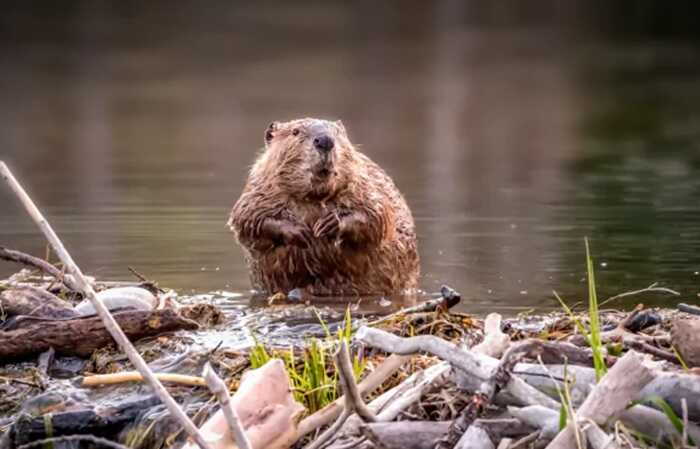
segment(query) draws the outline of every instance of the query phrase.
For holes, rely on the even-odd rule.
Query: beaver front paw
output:
[[[336,211],[329,211],[326,215],[322,216],[315,224],[313,230],[313,235],[317,238],[328,238],[335,239],[339,234],[341,230],[341,220]]]
[[[308,226],[287,220],[267,219],[262,227],[262,237],[271,239],[277,246],[286,245],[297,246],[301,248],[310,248],[312,241],[312,233]]]

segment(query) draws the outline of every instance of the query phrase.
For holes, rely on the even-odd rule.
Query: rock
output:
[[[700,319],[678,319],[672,323],[671,330],[671,338],[672,344],[680,354],[686,364],[690,367],[700,367]]]

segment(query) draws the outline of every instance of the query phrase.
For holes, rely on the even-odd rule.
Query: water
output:
[[[435,291],[445,282],[464,293],[466,311],[504,310],[508,312],[557,306],[550,293],[554,288],[570,299],[580,299],[585,293],[583,237],[590,236],[602,297],[658,282],[681,292],[682,298],[644,297],[646,304],[697,302],[700,289],[700,54],[696,29],[688,25],[685,12],[647,2],[634,14],[590,2],[572,2],[566,11],[557,2],[524,9],[509,3],[487,7],[477,2],[439,2],[422,11],[422,3],[326,2],[233,4],[184,2],[163,9],[152,3],[122,2],[113,5],[84,1],[49,8],[26,4],[4,7],[0,25],[0,153],[33,196],[84,270],[103,279],[129,279],[128,266],[186,293],[222,290],[248,295],[249,285],[242,254],[224,225],[270,121],[310,116],[342,119],[354,141],[393,176],[414,211],[420,243],[424,290]],[[5,187],[0,190],[0,244],[36,254],[44,253],[44,240]],[[0,274],[9,274],[17,267],[2,263]]]

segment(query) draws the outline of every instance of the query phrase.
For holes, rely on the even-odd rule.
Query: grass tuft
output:
[[[326,335],[325,340],[309,339],[303,351],[298,356],[292,347],[286,350],[273,350],[268,352],[262,344],[256,340],[254,345],[249,354],[251,368],[257,368],[263,365],[272,358],[279,358],[283,361],[290,379],[296,400],[304,405],[310,414],[321,409],[330,403],[336,400],[340,393],[338,385],[338,374],[335,368],[332,355],[341,341],[346,341],[349,345],[352,333],[352,318],[348,307],[346,311],[343,323],[335,335],[331,334],[327,325],[317,312],[317,316]],[[356,354],[352,359],[354,376],[358,381],[367,364]]]
[[[595,274],[593,266],[593,260],[590,253],[589,243],[587,238],[585,238],[586,258],[586,262],[589,296],[589,325],[587,330],[583,324],[557,293],[556,291],[552,292],[574,323],[578,330],[585,338],[592,350],[594,366],[597,381],[600,381],[607,371],[603,354],[603,347],[600,336],[599,312],[597,295],[595,281]]]

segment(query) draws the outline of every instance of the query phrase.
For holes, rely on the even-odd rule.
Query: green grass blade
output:
[[[589,341],[593,354],[593,359],[597,382],[605,375],[607,370],[602,353],[602,347],[600,335],[599,315],[598,304],[595,281],[595,274],[593,266],[593,261],[591,257],[588,239],[585,238],[587,272],[589,295],[589,318],[590,322],[589,331]]]

